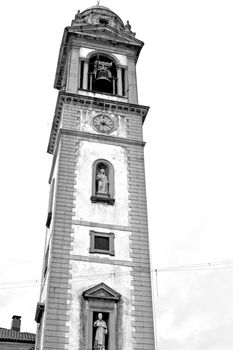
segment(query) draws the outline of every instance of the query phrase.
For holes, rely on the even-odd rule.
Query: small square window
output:
[[[99,253],[113,255],[115,254],[114,249],[114,233],[108,233],[92,231],[91,229],[90,234],[90,247],[89,252],[92,253]]]
[[[96,235],[95,234],[94,241],[94,249],[104,250],[109,251],[109,237],[103,237]]]

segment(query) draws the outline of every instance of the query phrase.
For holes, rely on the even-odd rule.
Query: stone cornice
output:
[[[122,30],[119,30],[110,26],[106,25],[94,24],[84,24],[86,25],[73,26],[69,26],[65,28],[71,33],[75,33],[78,36],[82,37],[89,36],[95,36],[95,40],[99,40],[101,41],[104,39],[111,40],[117,43],[119,43],[125,45],[130,45],[137,46],[141,48],[145,44],[140,40],[129,34],[129,33]],[[99,32],[100,34],[105,33],[106,37],[104,38],[98,35]]]
[[[141,117],[143,121],[145,120],[149,107],[141,105],[134,104],[118,101],[92,97],[75,94],[67,93],[63,91],[60,91],[58,96],[56,108],[49,141],[47,152],[53,154],[59,130],[61,117],[62,112],[64,103],[78,105],[84,108],[90,108],[96,110],[110,111],[122,114],[134,114]],[[62,129],[62,132],[67,132],[75,133],[75,135],[82,137],[90,138],[107,141],[115,143],[126,144],[131,144],[144,146],[145,142],[125,138],[105,135],[94,134],[80,131],[72,130],[66,130]]]
[[[131,231],[131,226],[125,226],[113,224],[110,224],[95,222],[86,221],[82,220],[75,220],[77,219],[72,220],[72,222],[73,225],[78,225],[82,226],[104,228],[116,230],[123,231]]]
[[[66,135],[70,135],[78,137],[83,140],[86,140],[94,142],[96,141],[100,142],[100,141],[108,143],[115,144],[123,146],[128,145],[132,145],[142,147],[144,147],[146,143],[144,141],[140,141],[132,139],[122,138],[124,137],[118,137],[100,134],[95,134],[87,132],[85,132],[77,130],[60,128],[58,134],[56,144],[56,151],[59,145],[60,141],[60,139],[62,134]]]
[[[122,138],[124,137],[118,137],[107,135],[99,134],[95,134],[87,132],[80,131],[78,130],[74,130],[61,128],[60,131],[61,135],[62,134],[77,136],[83,139],[91,139],[101,141],[105,141],[111,143],[123,145],[134,145],[143,147],[145,146],[145,142],[132,139]]]
[[[129,267],[133,267],[133,262],[125,260],[109,259],[111,258],[92,256],[88,256],[72,254],[70,255],[71,259],[72,260],[77,261],[81,261],[93,263],[107,264],[111,265],[124,266]]]

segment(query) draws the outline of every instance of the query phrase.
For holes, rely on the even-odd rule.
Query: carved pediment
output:
[[[101,283],[83,292],[83,297],[86,299],[92,298],[99,299],[103,299],[119,301],[121,296],[121,295],[105,284],[103,283]]]
[[[134,45],[141,47],[143,46],[143,42],[135,38],[132,34],[125,31],[119,31],[114,29],[110,27],[101,27],[97,25],[88,25],[81,28],[79,28],[69,27],[69,32],[73,32],[77,35],[98,38],[98,39],[113,40],[122,43]]]

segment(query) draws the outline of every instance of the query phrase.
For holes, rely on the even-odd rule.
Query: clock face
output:
[[[114,122],[113,121],[108,115],[104,114],[102,114],[95,116],[93,119],[93,125],[96,130],[105,133],[109,133],[113,130],[114,126]]]

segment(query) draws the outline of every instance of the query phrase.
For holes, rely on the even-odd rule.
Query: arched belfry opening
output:
[[[89,62],[88,77],[88,89],[92,91],[103,92],[101,93],[117,94],[117,68],[114,60],[105,55],[101,54],[96,54],[90,58]]]

